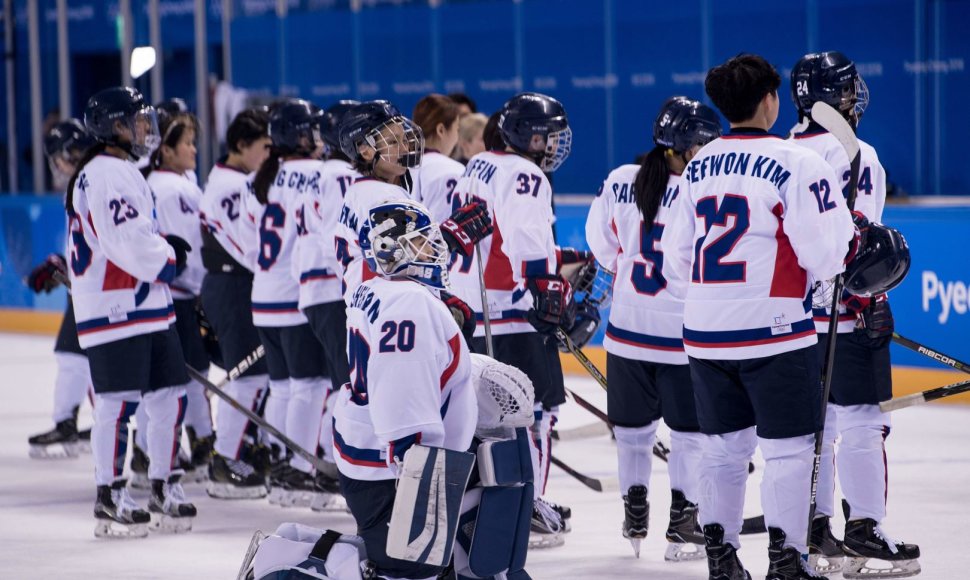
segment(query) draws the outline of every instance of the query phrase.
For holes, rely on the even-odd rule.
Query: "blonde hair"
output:
[[[488,121],[488,117],[481,113],[472,113],[464,116],[459,119],[459,138],[463,141],[473,141],[475,137],[482,134]]]

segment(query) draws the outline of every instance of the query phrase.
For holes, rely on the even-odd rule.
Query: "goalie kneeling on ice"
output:
[[[259,541],[260,532],[253,541],[258,543],[254,551],[252,546],[237,580],[276,580],[282,578],[328,579],[339,580],[362,580],[361,564],[367,560],[363,540],[357,536],[339,533],[332,530],[324,530],[296,523],[282,523],[274,534]]]

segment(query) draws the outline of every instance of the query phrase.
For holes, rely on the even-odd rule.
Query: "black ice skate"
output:
[[[627,494],[623,497],[625,516],[622,526],[622,537],[629,539],[634,550],[636,557],[639,558],[640,548],[642,541],[647,535],[648,531],[649,503],[647,499],[647,488],[642,485],[635,485],[630,487]]]
[[[270,467],[268,476],[269,486],[268,502],[272,505],[280,505],[282,497],[285,491],[284,486],[285,479],[289,477],[289,473],[292,469],[286,461],[274,462]]]
[[[153,531],[172,533],[183,533],[191,530],[193,521],[197,513],[195,506],[187,501],[180,480],[183,474],[178,470],[170,475],[167,481],[163,480],[151,480],[151,494],[149,500],[149,510],[151,514]]]
[[[803,558],[797,549],[785,546],[786,534],[780,528],[768,527],[769,537],[769,567],[766,580],[827,580],[827,578],[817,573],[809,566],[807,558]]]
[[[265,477],[256,471],[254,467],[243,461],[227,458],[218,454],[214,454],[208,466],[208,481],[206,485],[206,491],[210,497],[222,499],[256,499],[265,497],[268,492]]]
[[[317,496],[310,505],[311,510],[318,512],[347,512],[349,509],[341,493],[339,484],[338,471],[335,464],[325,461],[323,464],[329,468],[325,470],[318,470],[315,475],[315,484],[319,492]]]
[[[306,472],[291,467],[282,475],[282,492],[279,496],[279,506],[284,507],[309,507],[319,500],[319,495],[326,493],[318,485],[312,473]]]
[[[30,446],[29,456],[34,459],[50,459],[77,458],[81,450],[81,444],[77,426],[76,418],[72,417],[56,423],[55,427],[50,431],[30,437],[28,441]]]
[[[843,577],[849,579],[903,578],[917,575],[922,571],[919,563],[920,551],[918,546],[895,541],[885,534],[872,518],[859,519],[846,522],[844,542],[846,561],[843,567]],[[878,567],[873,560],[880,561]]]
[[[565,526],[560,513],[553,508],[551,504],[540,497],[534,503],[531,521],[531,531],[529,541],[529,549],[540,549],[556,547],[563,545],[565,541]]]
[[[131,479],[130,486],[134,489],[149,489],[151,485],[148,478],[149,460],[146,454],[137,444],[132,444],[132,454],[130,462]],[[133,432],[131,440],[135,441],[136,432]]]
[[[703,533],[698,524],[696,504],[687,500],[681,490],[671,489],[672,498],[670,512],[670,522],[665,536],[668,541],[664,559],[673,562],[696,560],[706,557],[703,548],[705,541]]]
[[[809,565],[816,571],[822,574],[838,573],[842,570],[844,554],[841,541],[835,538],[831,530],[829,516],[817,516],[812,523],[811,535],[809,541]]]
[[[110,485],[98,486],[94,515],[97,520],[95,531],[95,536],[99,538],[140,538],[148,535],[149,513],[137,506],[128,493],[125,480],[119,480]]]
[[[213,448],[215,440],[215,434],[213,433],[205,437],[198,437],[192,427],[186,427],[186,430],[190,445],[190,451],[188,459],[191,465],[191,471],[187,471],[184,480],[187,482],[202,482],[206,480],[208,475],[208,468],[213,452]]]
[[[571,532],[571,508],[543,499],[546,504],[559,514],[561,520],[563,525],[563,532],[567,533]]]
[[[724,528],[719,524],[707,524],[703,529],[705,538],[707,559],[709,571],[709,580],[751,580],[751,576],[744,568],[737,556],[737,550],[732,544],[724,542]]]

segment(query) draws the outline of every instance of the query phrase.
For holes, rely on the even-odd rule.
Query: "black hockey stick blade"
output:
[[[236,410],[243,414],[251,421],[276,438],[285,446],[296,454],[307,460],[313,467],[319,470],[328,469],[324,461],[297,444],[261,417],[245,406],[241,404],[220,388],[214,385],[207,377],[187,365],[187,371],[192,378],[201,384],[208,390],[223,400]]]
[[[744,519],[740,533],[742,535],[748,535],[766,533],[767,531],[765,520],[763,515],[760,515]]]
[[[918,353],[928,357],[957,370],[970,374],[970,364],[962,362],[950,356],[934,350],[894,332],[892,336],[894,342]]]
[[[970,380],[967,380],[909,395],[885,401],[879,404],[880,409],[884,412],[889,412],[908,407],[919,405],[970,391]]]
[[[598,479],[585,475],[572,468],[554,456],[550,454],[550,461],[555,465],[576,479],[588,488],[598,492],[604,492],[604,487],[602,481]]]

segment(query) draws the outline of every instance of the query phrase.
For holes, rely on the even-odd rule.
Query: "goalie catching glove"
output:
[[[451,252],[456,252],[468,257],[473,255],[477,243],[492,233],[494,229],[491,218],[484,203],[477,201],[472,201],[456,210],[449,218],[441,223],[439,228]]]

